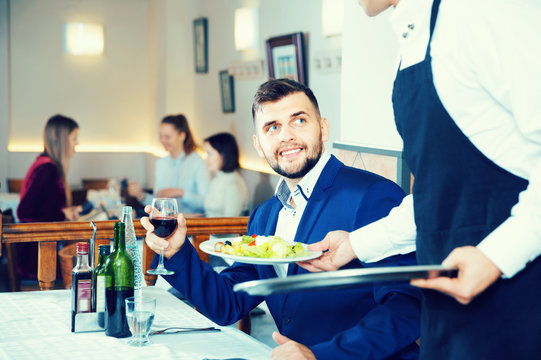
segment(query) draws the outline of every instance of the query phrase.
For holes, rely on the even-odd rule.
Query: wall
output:
[[[340,136],[340,73],[323,73],[315,71],[312,61],[312,55],[332,51],[341,48],[341,38],[324,38],[321,32],[321,0],[296,0],[250,1],[232,0],[228,1],[214,0],[199,0],[193,17],[207,16],[209,24],[209,74],[195,74],[194,102],[196,111],[194,115],[194,130],[202,138],[220,131],[230,131],[238,137],[244,164],[265,168],[265,162],[259,158],[252,144],[253,131],[251,113],[251,102],[257,87],[268,78],[267,65],[265,61],[264,75],[258,78],[245,80],[235,79],[235,90],[236,112],[232,114],[222,114],[218,79],[218,72],[244,60],[265,60],[265,40],[271,37],[301,31],[305,33],[307,46],[308,83],[318,99],[322,115],[327,117],[331,123],[331,138],[329,144]],[[260,25],[259,36],[259,49],[245,52],[236,51],[234,47],[234,9],[244,6],[259,8]]]
[[[340,137],[340,73],[319,73],[312,67],[312,55],[341,49],[341,38],[324,38],[321,33],[321,0],[279,0],[271,1],[249,0],[53,0],[0,0],[0,6],[9,7],[10,35],[2,33],[8,19],[4,12],[0,19],[0,40],[0,51],[7,51],[7,39],[11,44],[9,51],[10,68],[2,61],[0,67],[0,103],[9,105],[0,107],[1,130],[0,141],[0,179],[23,176],[41,147],[41,133],[47,117],[58,112],[71,116],[81,124],[80,139],[82,152],[75,156],[69,176],[70,183],[77,185],[82,177],[104,177],[123,174],[148,186],[152,186],[154,156],[141,153],[141,148],[155,152],[159,147],[156,134],[159,121],[165,114],[182,112],[187,115],[197,140],[220,131],[230,131],[238,137],[244,165],[254,168],[266,168],[252,146],[251,100],[257,86],[267,79],[266,63],[261,78],[235,81],[236,113],[222,114],[218,78],[218,72],[244,60],[263,60],[265,56],[264,40],[270,37],[300,31],[307,35],[309,84],[318,98],[322,114],[331,121],[331,142]],[[64,22],[73,20],[103,22],[105,29],[105,54],[98,58],[75,58],[62,53],[62,27]],[[234,49],[234,9],[243,6],[256,6],[260,8],[260,47],[257,51],[239,52]],[[195,74],[193,62],[192,20],[201,16],[209,18],[209,74]],[[32,145],[31,152],[21,151],[20,145]],[[7,141],[14,150],[6,153]],[[91,146],[95,152],[86,152]]]
[[[9,136],[9,65],[8,61],[0,61],[0,175],[0,192],[5,191],[7,186],[5,178],[9,172],[9,155],[7,149],[7,144]],[[8,59],[9,49],[9,5],[8,0],[0,0],[0,59]]]
[[[342,54],[343,60],[341,91],[342,95],[341,104],[342,119],[340,137],[341,141],[358,144],[369,147],[402,150],[402,142],[395,128],[391,101],[392,87],[397,65],[398,42],[391,28],[388,17],[390,10],[374,18],[369,18],[355,1],[345,1],[345,17]]]

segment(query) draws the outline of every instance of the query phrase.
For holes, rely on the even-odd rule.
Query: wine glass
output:
[[[127,297],[125,300],[126,317],[132,337],[128,342],[129,345],[136,346],[144,346],[151,343],[148,337],[155,315],[156,299],[148,296]]]
[[[178,213],[177,200],[173,198],[154,198],[152,204],[152,209],[149,218],[151,223],[154,227],[154,232],[158,237],[167,238],[176,230],[177,224],[177,215]],[[172,271],[165,269],[163,262],[163,247],[160,252],[159,262],[157,268],[155,269],[148,270],[147,273],[155,275],[170,275],[175,273]]]

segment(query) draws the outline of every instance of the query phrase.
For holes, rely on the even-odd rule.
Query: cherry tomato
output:
[[[252,234],[251,237],[255,239],[257,236],[258,235]]]
[[[221,252],[222,250],[222,248],[224,244],[223,242],[216,242],[214,246],[214,250],[217,252]]]

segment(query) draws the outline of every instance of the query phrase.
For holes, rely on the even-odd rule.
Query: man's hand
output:
[[[186,221],[182,213],[177,216],[177,227],[174,233],[166,239],[158,237],[153,233],[154,227],[147,216],[140,219],[141,224],[147,231],[145,240],[148,246],[159,255],[162,248],[164,249],[164,257],[168,259],[176,253],[177,253],[184,243],[186,236],[187,229],[186,226]],[[153,209],[149,204],[145,208],[145,212],[149,213]]]
[[[145,197],[144,191],[139,183],[134,181],[129,181],[128,184],[127,190],[129,195],[133,197],[134,197],[140,201],[144,201]]]
[[[309,348],[301,344],[291,340],[285,336],[282,335],[277,332],[273,332],[272,336],[275,341],[280,345],[272,350],[271,355],[271,359],[276,360],[280,359],[281,360],[315,360],[316,358],[312,352]]]
[[[440,277],[432,279],[416,279],[411,281],[411,285],[423,288],[437,290],[453,297],[462,304],[468,304],[476,296],[482,292],[500,277],[502,273],[498,267],[476,247],[470,246],[455,248],[442,263],[442,265],[455,268],[458,268],[458,278],[452,278]]]
[[[345,231],[333,231],[328,233],[322,241],[309,245],[308,249],[312,251],[326,251],[317,259],[296,263],[300,266],[312,272],[327,271],[333,271],[338,269],[353,260],[356,256],[351,246],[349,238],[349,233]]]
[[[184,190],[180,188],[165,188],[160,190],[156,192],[156,197],[173,198],[182,198],[184,193]]]

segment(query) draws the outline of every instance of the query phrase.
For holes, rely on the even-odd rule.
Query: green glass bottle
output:
[[[105,267],[106,295],[106,315],[105,317],[106,335],[119,338],[131,336],[127,321],[125,310],[125,299],[134,296],[134,266],[131,257],[126,251],[125,238],[125,225],[121,222],[116,222],[114,225],[115,246],[113,251],[106,262]]]
[[[98,315],[98,323],[103,329],[105,326],[105,306],[106,286],[105,267],[105,263],[108,258],[110,254],[110,245],[98,245],[98,252],[99,256],[98,263],[94,271],[94,282],[96,285],[95,287],[96,311]]]

